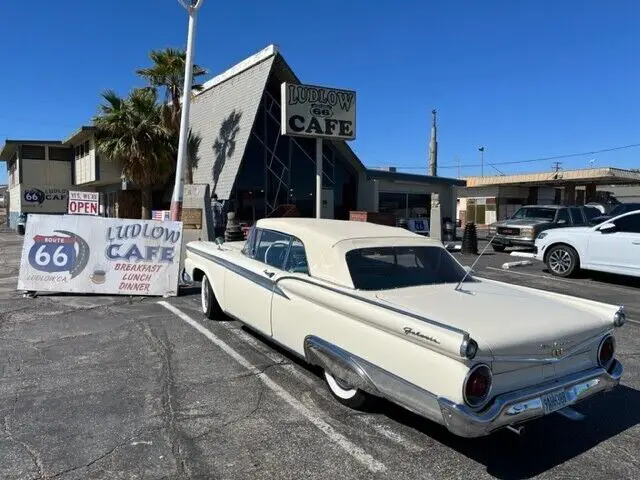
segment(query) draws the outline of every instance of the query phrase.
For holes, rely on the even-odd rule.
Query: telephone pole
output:
[[[482,146],[478,148],[478,149],[480,153],[481,161],[481,177],[485,176],[484,175],[483,173],[484,169],[484,152],[485,148],[486,147]]]
[[[553,166],[552,168],[555,173],[558,173],[560,169],[562,162],[556,161],[557,162],[553,162]]]
[[[432,120],[431,135],[429,147],[429,176],[437,176],[437,133],[436,116],[437,112],[434,108],[431,113],[432,113]]]

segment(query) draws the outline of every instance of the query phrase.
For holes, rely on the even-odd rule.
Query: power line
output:
[[[605,149],[579,153],[568,154],[524,160],[499,162],[492,162],[492,165],[506,165],[530,163],[541,162],[545,161],[562,159],[590,155],[633,148],[640,147],[640,143],[633,144]],[[447,169],[455,168],[462,168],[479,167],[482,165],[478,163],[479,164],[447,165],[438,166],[441,168]],[[400,167],[399,165],[398,169],[421,169],[424,167]],[[383,168],[381,167],[370,167],[373,168]]]

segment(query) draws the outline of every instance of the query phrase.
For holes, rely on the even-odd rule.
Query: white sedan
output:
[[[640,211],[634,211],[617,216],[593,227],[580,227],[562,228],[545,231],[539,234],[535,242],[536,259],[545,263],[552,274],[563,277],[568,277],[579,269],[592,270],[610,273],[640,277]]]
[[[322,368],[329,390],[337,401],[357,409],[371,397],[384,397],[438,423],[461,437],[479,437],[505,427],[519,432],[522,423],[556,412],[574,419],[581,416],[569,406],[618,385],[624,368],[615,357],[615,329],[625,323],[625,308],[473,277],[440,243],[403,229],[362,222],[298,218],[270,218],[257,221],[245,242],[191,242],[186,245],[185,268],[193,280],[201,282],[201,303],[204,316],[214,320],[229,315],[279,344],[307,362]]]

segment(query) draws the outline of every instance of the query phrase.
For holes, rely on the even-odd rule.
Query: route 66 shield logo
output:
[[[89,259],[90,250],[86,241],[74,233],[62,230],[54,230],[61,235],[36,235],[34,238],[34,243],[29,251],[28,260],[30,265],[35,269],[43,272],[50,273],[69,272],[73,278],[80,274],[87,264]]]

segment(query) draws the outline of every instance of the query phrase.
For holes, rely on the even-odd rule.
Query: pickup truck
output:
[[[537,205],[525,205],[518,209],[512,217],[489,225],[489,239],[493,238],[492,245],[495,252],[502,252],[507,247],[519,246],[533,248],[538,234],[543,231],[554,228],[577,226],[588,226],[591,218],[597,214],[596,209],[589,209],[583,206]]]

